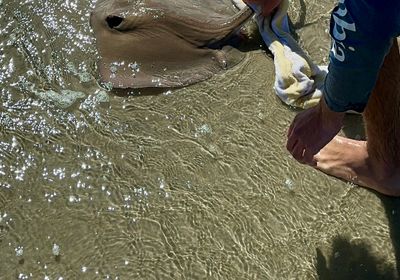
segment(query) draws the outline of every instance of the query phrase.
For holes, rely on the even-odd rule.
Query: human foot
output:
[[[400,169],[396,170],[396,172],[390,172],[390,175],[382,175],[382,166],[379,166],[377,162],[372,160],[368,154],[366,141],[358,141],[338,136],[336,136],[333,140],[324,147],[314,158],[316,160],[317,164],[315,168],[325,173],[355,184],[372,189],[383,194],[393,196],[400,196]]]

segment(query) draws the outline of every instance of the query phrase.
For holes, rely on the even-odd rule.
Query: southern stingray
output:
[[[188,85],[204,80],[221,71],[237,64],[244,57],[244,53],[226,43],[227,39],[233,35],[252,15],[252,11],[244,4],[240,10],[232,3],[239,0],[98,0],[94,10],[91,15],[90,22],[95,34],[97,47],[100,57],[98,65],[102,82],[110,83],[115,88],[177,87]]]

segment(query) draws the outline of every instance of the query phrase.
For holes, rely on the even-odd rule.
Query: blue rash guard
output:
[[[331,17],[330,32],[332,39],[332,48],[330,52],[330,57],[329,72],[325,81],[324,97],[327,104],[330,109],[337,112],[343,112],[349,110],[360,112],[364,110],[377,79],[378,73],[385,57],[391,46],[393,38],[398,36],[400,32],[400,0],[339,0],[339,4],[333,11]]]

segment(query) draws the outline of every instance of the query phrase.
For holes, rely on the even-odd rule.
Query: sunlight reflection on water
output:
[[[377,255],[386,257],[389,265],[395,264],[387,222],[379,199],[361,188],[350,188],[345,184],[296,164],[287,154],[284,147],[286,128],[295,114],[277,100],[272,91],[272,61],[260,51],[251,52],[240,65],[203,83],[179,90],[167,90],[159,95],[138,94],[134,91],[126,96],[120,96],[98,84],[97,55],[88,19],[96,1],[4,1],[0,0],[0,249],[0,279],[234,279],[317,279],[315,249],[319,248],[329,255],[334,236],[341,235],[379,245]],[[308,9],[304,24],[317,20],[317,24],[298,29],[300,40],[317,62],[324,61],[330,43],[326,31],[332,1],[306,1]],[[301,1],[293,1],[292,17],[294,24],[302,22]],[[313,44],[306,40],[310,33],[321,35],[321,41]]]

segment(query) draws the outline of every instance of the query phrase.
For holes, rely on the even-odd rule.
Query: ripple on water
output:
[[[316,248],[328,256],[336,236],[345,236],[370,243],[378,255],[382,255],[389,266],[395,263],[386,217],[382,208],[386,202],[359,188],[351,187],[296,164],[285,151],[285,133],[294,113],[280,103],[272,92],[272,60],[260,52],[251,53],[243,64],[206,82],[179,90],[167,90],[159,95],[138,94],[136,90],[124,96],[115,95],[97,84],[96,51],[88,19],[96,1],[49,1],[29,0],[17,2],[0,0],[0,182],[0,278],[9,279],[260,279],[313,279],[318,277],[316,269]],[[291,1],[291,15],[306,50],[319,61],[323,61],[323,48],[330,46],[325,33],[326,14],[333,4],[326,1],[296,1]],[[311,33],[320,34],[321,40],[309,38]],[[131,65],[132,71],[138,71],[139,61]],[[343,254],[332,253],[333,258],[346,258]],[[395,206],[390,213],[398,213]]]

